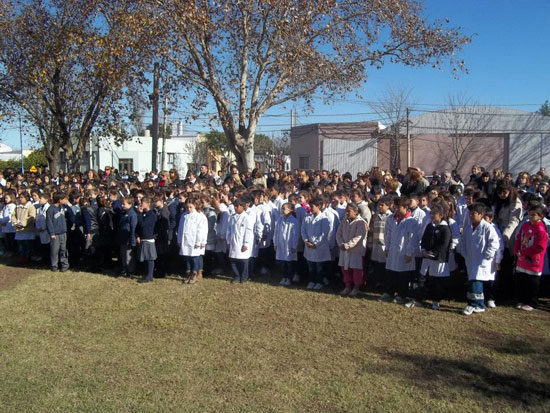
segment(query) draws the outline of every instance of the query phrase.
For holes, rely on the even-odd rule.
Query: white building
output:
[[[146,130],[146,136],[141,137],[137,136],[123,142],[120,146],[116,146],[114,138],[100,138],[99,145],[99,150],[94,147],[93,156],[90,165],[93,165],[93,169],[103,169],[107,166],[111,166],[121,171],[125,169],[129,171],[138,171],[141,177],[152,170],[152,139]],[[199,134],[180,131],[181,135],[173,136],[166,139],[165,156],[164,164],[161,166],[162,151],[163,141],[159,138],[157,163],[159,164],[158,170],[168,170],[174,168],[179,172],[180,176],[184,176],[189,169],[198,170],[197,165],[202,161],[197,156],[196,150]]]
[[[148,130],[146,130],[145,136],[134,136],[118,145],[115,138],[111,137],[93,138],[92,149],[87,145],[85,153],[79,165],[81,171],[92,169],[98,170],[110,166],[122,172],[125,169],[129,171],[138,171],[141,177],[152,170],[152,139]],[[179,172],[180,176],[184,176],[190,168],[196,170],[202,161],[202,156],[197,150],[197,142],[200,135],[194,132],[185,132],[179,125],[172,128],[173,135],[166,139],[164,164],[161,166],[163,140],[159,138],[157,160],[158,170],[168,170],[174,168]],[[65,154],[61,150],[58,166],[67,170],[68,164]]]

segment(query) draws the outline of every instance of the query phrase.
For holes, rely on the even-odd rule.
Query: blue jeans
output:
[[[484,309],[485,306],[483,290],[483,281],[473,280],[468,282],[468,288],[467,297],[468,305],[478,308]]]
[[[328,264],[324,262],[319,262],[307,261],[308,270],[309,274],[309,281],[314,283],[318,283],[322,284],[323,282],[324,275],[323,266],[324,266]]]
[[[186,273],[187,271],[191,271],[193,272],[202,269],[202,256],[183,256],[185,267]]]
[[[295,273],[296,263],[296,261],[278,261],[281,266],[283,270],[283,278],[287,278],[292,279]]]
[[[248,267],[249,259],[242,259],[230,258],[231,266],[234,276],[233,281],[247,282],[249,276]]]

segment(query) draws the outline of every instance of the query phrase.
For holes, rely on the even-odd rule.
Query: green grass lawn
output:
[[[180,412],[259,412],[484,411],[550,411],[550,312],[540,310],[528,314],[507,306],[467,317],[457,312],[464,304],[443,302],[443,311],[415,308],[409,310],[395,304],[377,303],[377,295],[364,293],[359,300],[260,283],[232,285],[225,279],[205,280],[201,285],[187,286],[174,279],[155,280],[151,285],[89,273],[36,271],[15,285],[0,289],[0,411],[5,412],[61,411],[66,412]]]

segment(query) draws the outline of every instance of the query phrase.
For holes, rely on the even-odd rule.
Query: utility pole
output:
[[[161,164],[161,170],[166,170],[166,144],[167,124],[167,120],[168,112],[167,114],[168,108],[168,98],[166,95],[164,100],[163,115],[163,126],[162,143]]]
[[[406,128],[407,148],[407,170],[411,165],[411,143],[410,139],[409,122],[410,109],[407,106],[406,111]]]
[[[20,144],[21,148],[20,152],[21,172],[21,174],[24,174],[24,165],[23,148],[23,144],[22,125],[21,114],[19,114],[19,124],[20,140]]]
[[[153,92],[150,97],[152,101],[152,129],[151,133],[152,137],[152,163],[151,170],[153,171],[157,169],[158,146],[159,130],[159,64],[158,62],[154,64],[153,81]]]

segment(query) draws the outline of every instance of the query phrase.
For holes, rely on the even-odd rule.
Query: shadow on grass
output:
[[[548,404],[550,399],[550,386],[548,382],[542,382],[517,374],[508,374],[495,371],[482,362],[474,360],[467,361],[424,355],[382,351],[382,358],[392,360],[392,367],[388,370],[392,375],[409,380],[417,386],[430,391],[436,391],[439,396],[445,393],[445,388],[464,389],[471,391],[484,399],[494,399],[483,401],[492,403],[496,399],[499,403],[525,408],[535,408],[544,404]],[[529,347],[520,351],[532,351]],[[401,367],[395,363],[396,359],[401,363]]]

